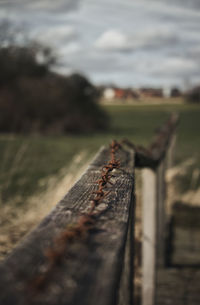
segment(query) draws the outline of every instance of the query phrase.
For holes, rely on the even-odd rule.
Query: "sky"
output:
[[[58,58],[58,65],[53,69],[62,74],[77,72],[85,74],[94,84],[113,84],[124,87],[128,86],[133,87],[148,86],[169,88],[175,86],[186,88],[200,83],[200,0],[59,0],[55,1],[49,0],[0,0],[0,20],[6,19],[18,26],[24,27],[29,37],[53,48]]]

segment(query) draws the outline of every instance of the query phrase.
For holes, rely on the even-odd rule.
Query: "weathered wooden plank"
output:
[[[130,142],[129,140],[125,139],[123,141],[124,144],[133,149],[134,149],[135,153],[135,166],[139,168],[143,168],[147,167],[149,168],[156,169],[160,163],[165,157],[168,151],[168,148],[171,146],[171,152],[173,151],[175,142],[174,141],[175,138],[174,135],[178,122],[179,118],[177,114],[172,114],[169,118],[167,122],[160,128],[159,129],[156,135],[153,140],[147,148],[146,148],[142,146],[137,146]],[[171,145],[171,141],[173,141],[172,145]]]
[[[124,260],[119,290],[119,296],[118,305],[125,305],[130,304],[130,305],[134,304],[134,272],[135,274],[134,267],[134,260],[135,254],[134,256],[135,248],[134,246],[135,242],[134,238],[135,236],[135,209],[136,207],[134,203],[131,207],[129,214],[129,224],[126,244],[125,249]],[[133,198],[132,201],[135,202],[135,198]]]
[[[112,183],[108,187],[109,193],[98,207],[102,209],[102,213],[96,221],[94,229],[83,238],[66,247],[66,252],[62,258],[60,264],[56,265],[48,277],[45,287],[39,291],[31,285],[34,279],[43,272],[47,264],[47,259],[44,255],[45,250],[52,247],[54,239],[69,225],[75,223],[82,213],[87,212],[93,191],[97,190],[97,185],[96,181],[100,178],[102,166],[106,164],[110,158],[108,149],[103,148],[85,173],[81,178],[45,219],[41,223],[11,254],[0,266],[0,305],[15,304],[15,305],[28,304],[47,305],[65,304],[98,305],[102,304],[107,305],[116,304],[118,299],[118,290],[124,262],[126,243],[127,240],[132,243],[133,235],[127,239],[128,226],[133,225],[133,214],[129,212],[133,210],[134,174],[134,154],[133,150],[123,149],[119,150],[116,157],[121,160],[121,164],[120,169],[116,169],[111,173],[115,176],[111,179]],[[130,290],[130,274],[126,274],[129,278],[129,286],[124,289]]]
[[[159,162],[163,159],[168,151],[169,146],[170,147],[172,139],[178,124],[179,118],[178,114],[174,113],[173,112],[165,124],[160,128],[155,136],[154,140],[152,142],[149,147],[149,150],[152,154],[153,159],[158,161]]]
[[[157,196],[156,189],[157,181],[157,177],[156,172],[150,169],[143,169],[142,174],[143,185],[142,194],[142,216],[143,224],[142,222],[143,231],[142,254],[142,305],[153,305],[155,300],[155,282],[156,260],[156,218]]]
[[[142,293],[143,305],[153,305],[155,302],[155,293],[156,285],[155,287],[156,268],[165,265],[165,258],[164,253],[165,247],[165,225],[166,221],[165,210],[165,160],[162,160],[157,169],[154,171],[150,169],[144,169],[142,173],[143,181],[143,245],[142,258],[143,288]]]
[[[186,304],[191,305],[199,305],[200,303],[199,283],[200,281],[200,268],[193,269],[191,268],[162,268],[157,270],[157,289],[155,305],[169,305],[173,304],[180,305]]]
[[[174,133],[173,133],[170,141],[169,146],[167,153],[167,158],[166,156],[167,162],[167,168],[171,168],[173,166],[174,162],[174,155],[177,138],[177,135]]]
[[[166,167],[166,161],[165,159],[160,162],[160,163],[156,171],[156,177],[157,181],[156,190],[157,194],[156,219],[156,232],[157,238],[156,236],[157,252],[157,266],[164,266],[165,262],[165,251],[166,231],[166,209],[165,205],[166,191],[165,175]]]
[[[189,204],[182,203],[180,202],[176,202],[173,207],[172,212],[172,216],[169,229],[170,229],[170,233],[168,245],[168,264],[172,267],[187,267],[200,268],[200,214],[200,207],[196,206],[192,206]]]

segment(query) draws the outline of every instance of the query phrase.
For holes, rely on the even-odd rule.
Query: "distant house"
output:
[[[127,89],[127,99],[139,99],[139,94],[136,90],[132,89]]]
[[[163,97],[163,89],[159,88],[141,88],[140,90],[139,88],[140,97],[143,98],[155,98],[159,97],[159,98]]]
[[[112,88],[105,88],[103,93],[103,97],[107,100],[111,100],[115,98],[115,90]]]
[[[180,90],[178,88],[174,87],[171,89],[171,93],[170,96],[173,97],[180,97],[182,94]]]
[[[131,94],[131,92],[126,89],[124,89],[116,87],[109,87],[104,89],[103,97],[107,100],[114,100],[112,99],[119,100],[125,100],[130,97],[132,97]]]
[[[113,89],[115,90],[115,98],[118,99],[126,99],[126,90],[124,89],[118,88]]]
[[[115,99],[126,100],[134,99],[138,99],[139,98],[139,94],[134,90],[129,88],[121,89],[123,88],[114,88],[115,94]]]
[[[130,88],[111,87],[107,87],[103,89],[103,95],[104,99],[109,100],[117,100],[121,101],[136,100],[141,100],[145,98],[159,97],[163,97],[163,89],[149,88],[134,89]]]

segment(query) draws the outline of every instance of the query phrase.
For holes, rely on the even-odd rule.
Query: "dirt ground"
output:
[[[168,189],[167,196],[167,201],[168,215],[171,220],[171,228],[172,232],[171,243],[171,247],[169,253],[171,257],[169,266],[160,267],[157,271],[156,280],[156,305],[174,304],[179,305],[199,305],[200,303],[199,285],[200,279],[200,227],[199,223],[200,215],[200,188],[198,185],[199,169],[194,168],[188,190],[184,192],[178,191],[176,187],[176,181],[187,173],[189,167],[196,161],[192,159],[188,159],[179,166],[170,169],[167,174]]]
[[[47,183],[47,187],[45,191],[35,196],[30,197],[24,206],[16,207],[15,203],[13,202],[8,203],[0,208],[0,260],[2,260],[24,236],[40,223],[40,222],[50,211],[60,201],[75,182],[79,178],[86,168],[90,162],[87,157],[87,151],[83,151],[77,155],[76,154],[71,163],[71,166],[67,168],[63,168],[56,176],[49,177],[46,181],[41,181],[41,183]]]
[[[198,290],[200,277],[200,269],[192,267],[190,268],[182,266],[182,268],[177,268],[173,267],[169,268],[162,268],[157,270],[157,274],[156,305],[175,305],[195,305],[200,304],[200,299]],[[196,207],[200,207],[200,188],[196,188],[196,190],[191,190],[190,187],[187,191],[183,192],[177,189],[177,181],[187,175],[189,168],[195,163],[195,159],[188,159],[177,166],[173,167],[167,171],[166,176],[167,187],[166,190],[166,210],[168,221],[170,220],[173,214],[173,206],[175,202],[181,202],[182,204],[192,208]],[[200,259],[199,245],[200,237],[200,229],[195,234],[194,230],[190,231],[184,227],[180,235],[180,228],[176,226],[176,229],[173,242],[175,246],[173,250],[172,263],[179,262],[193,264],[194,260]],[[136,239],[135,248],[135,299],[135,304],[141,304],[141,296],[142,274],[141,266],[142,236],[142,207],[140,171],[136,171],[136,216],[135,239]],[[198,179],[199,171],[194,169],[194,173],[192,176],[191,186],[195,186]]]

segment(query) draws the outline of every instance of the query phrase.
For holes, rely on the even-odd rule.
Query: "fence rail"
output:
[[[143,247],[143,305],[153,304],[155,293],[155,275],[156,261],[163,258],[164,214],[164,170],[171,161],[166,162],[166,158],[171,158],[175,132],[178,120],[177,115],[172,115],[165,125],[160,129],[152,143],[147,149],[133,145],[128,140],[124,140],[120,144],[112,144],[110,148],[103,147],[80,179],[35,230],[28,235],[21,244],[17,246],[0,266],[0,304],[4,305],[11,304],[37,304],[60,305],[64,304],[77,305],[95,305],[133,304],[134,280],[134,256],[135,196],[135,177],[134,172],[136,167],[143,168]],[[115,150],[114,146],[120,148]]]

